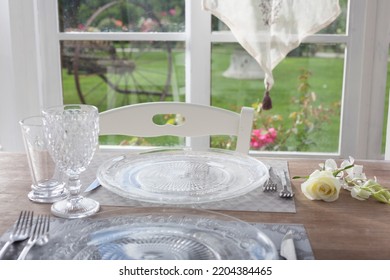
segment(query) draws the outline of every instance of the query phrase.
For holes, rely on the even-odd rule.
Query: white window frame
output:
[[[210,104],[210,75],[204,75],[210,73],[211,47],[212,42],[237,42],[230,32],[210,32],[211,15],[201,9],[201,0],[186,0],[186,32],[179,33],[58,33],[57,0],[35,0],[31,1],[15,0],[1,1],[0,8],[2,21],[8,22],[0,28],[5,29],[8,44],[0,48],[0,55],[6,54],[8,67],[0,67],[0,73],[10,72],[11,79],[4,80],[1,90],[6,89],[8,94],[0,94],[0,117],[0,146],[5,150],[23,150],[21,138],[18,120],[29,115],[38,114],[43,107],[62,104],[62,92],[59,41],[64,40],[106,39],[111,40],[150,40],[152,35],[153,40],[173,40],[186,42],[186,101],[203,104]],[[304,43],[345,43],[347,47],[345,55],[344,83],[341,114],[340,143],[339,153],[250,152],[266,156],[295,157],[325,157],[344,158],[350,155],[362,159],[383,159],[381,148],[387,68],[390,27],[386,14],[390,9],[390,0],[350,0],[349,24],[345,35],[312,35],[305,39]],[[198,145],[208,145],[208,140],[199,140]]]

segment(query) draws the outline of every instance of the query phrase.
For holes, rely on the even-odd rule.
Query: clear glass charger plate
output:
[[[97,177],[102,185],[109,190],[123,197],[146,202],[172,204],[188,204],[218,201],[241,196],[263,185],[269,178],[268,169],[261,161],[240,153],[229,151],[213,149],[205,151],[195,151],[184,149],[178,150],[168,150],[143,153],[135,155],[125,155],[113,158],[105,162],[98,168]]]
[[[176,259],[191,260],[226,260],[230,259],[241,260],[278,259],[278,254],[272,241],[261,231],[248,223],[226,215],[210,211],[194,209],[171,209],[165,208],[141,209],[133,213],[121,215],[106,213],[107,217],[99,218],[90,218],[70,221],[59,219],[53,225],[50,242],[44,246],[36,246],[35,250],[31,251],[33,258],[46,259],[104,260],[142,260],[151,259],[172,260]]]

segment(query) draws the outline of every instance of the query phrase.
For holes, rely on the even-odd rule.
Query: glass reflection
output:
[[[185,22],[184,18],[185,12],[185,1],[181,0],[171,0],[167,1],[153,0],[125,0],[121,1],[99,0],[59,0],[58,3],[60,19],[60,31],[63,32],[183,32],[185,28]]]

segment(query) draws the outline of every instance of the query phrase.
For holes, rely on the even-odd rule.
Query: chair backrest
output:
[[[152,102],[129,105],[108,110],[100,113],[100,135],[125,135],[141,137],[150,137],[171,135],[174,136],[189,136],[226,135],[233,135],[237,136],[236,152],[249,153],[250,140],[254,115],[254,109],[249,107],[242,107],[240,114],[217,107],[179,102]],[[154,123],[153,118],[157,115],[163,114],[180,114],[183,120],[180,124],[176,125],[168,124],[161,125]]]

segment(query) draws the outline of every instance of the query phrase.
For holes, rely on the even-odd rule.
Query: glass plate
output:
[[[269,177],[268,169],[261,161],[239,153],[221,150],[196,151],[188,150],[170,150],[116,157],[105,162],[98,169],[97,176],[101,184],[109,190],[123,197],[148,202],[172,204],[187,204],[217,201],[237,197],[247,193],[263,185]]]
[[[214,212],[192,209],[173,209],[161,208],[148,213],[146,209],[136,213],[95,219],[65,220],[57,220],[57,224],[53,223],[52,238],[46,246],[37,246],[32,252],[31,257],[42,259],[113,260],[127,260],[134,259],[138,260],[153,259],[169,260],[178,259],[208,260],[231,259],[241,260],[264,259],[278,259],[278,254],[272,241],[261,231],[255,227],[245,222],[229,216]]]

